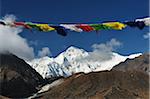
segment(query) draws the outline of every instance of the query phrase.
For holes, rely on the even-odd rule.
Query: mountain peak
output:
[[[67,53],[75,53],[73,54],[80,53],[85,53],[86,51],[82,49],[72,46],[71,46],[64,52]]]
[[[75,61],[76,59],[77,58],[84,57],[88,55],[88,51],[87,53],[85,50],[72,46],[71,46],[67,49],[65,50],[67,51],[62,52],[59,56],[58,54],[59,59],[61,57],[65,58],[64,57],[68,60],[71,61]]]
[[[73,50],[80,49],[74,46],[71,46],[66,49],[68,50]]]
[[[95,71],[111,70],[113,67],[121,62],[123,62],[128,58],[133,58],[138,56],[142,54],[136,54],[127,56],[123,56],[117,53],[113,53],[113,57],[111,59],[104,61],[101,60],[97,58],[97,60],[91,59],[92,60],[87,59],[87,57],[91,57],[90,54],[92,52],[88,52],[82,49],[72,46],[71,45],[68,49],[60,54],[55,58],[50,58],[48,57],[44,59],[43,58],[41,59],[35,60],[34,62],[30,62],[30,65],[41,74],[44,78],[48,77],[52,77],[56,75],[59,76],[64,76],[66,77],[71,75],[75,73],[82,72],[87,73]],[[93,55],[92,57],[94,58]]]

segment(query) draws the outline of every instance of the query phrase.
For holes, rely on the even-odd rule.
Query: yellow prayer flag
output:
[[[37,26],[43,31],[47,32],[48,31],[52,31],[56,29],[52,27],[51,27],[47,24],[36,24],[36,26]]]
[[[126,25],[122,23],[118,22],[106,22],[108,23],[104,23],[102,24],[116,30],[121,30],[126,27]]]

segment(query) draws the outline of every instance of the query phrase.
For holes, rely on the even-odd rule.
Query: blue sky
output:
[[[134,20],[135,18],[139,18],[145,16],[149,16],[148,10],[149,10],[148,0],[1,0],[1,17],[6,15],[7,14],[13,14],[17,17],[18,21],[28,21],[43,22],[54,23],[75,22],[90,23],[106,21],[117,21]],[[108,31],[102,31],[98,34],[94,32],[83,33],[79,33],[73,32],[70,31],[66,37],[63,37],[59,35],[58,36],[56,32],[45,32],[47,33],[37,31],[31,32],[28,30],[24,30],[20,35],[25,38],[29,41],[36,42],[36,44],[32,44],[30,45],[34,47],[36,53],[44,47],[49,47],[50,50],[52,54],[52,56],[56,56],[57,55],[63,51],[69,46],[74,45],[74,46],[82,48],[88,51],[92,50],[91,46],[96,43],[104,43],[111,40],[113,38],[117,39],[118,40],[122,43],[122,46],[116,51],[119,53],[126,55],[133,53],[142,52],[147,52],[149,47],[148,44],[148,39],[144,39],[143,36],[144,34],[148,33],[148,28],[141,30],[134,28],[127,27],[127,28],[121,31],[114,31],[116,30]]]

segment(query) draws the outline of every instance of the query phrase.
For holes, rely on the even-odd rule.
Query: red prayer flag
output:
[[[32,28],[31,27],[27,25],[23,22],[15,22],[13,23],[17,26],[22,26],[28,29]]]
[[[89,32],[93,30],[94,30],[94,28],[86,24],[80,24],[75,27],[81,28],[83,31]]]

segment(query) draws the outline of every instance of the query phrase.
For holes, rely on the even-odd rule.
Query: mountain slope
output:
[[[149,74],[150,70],[149,69],[149,63],[150,59],[149,61],[150,55],[145,53],[145,54],[142,55],[134,59],[127,59],[126,61],[119,64],[113,68],[113,70],[128,71],[135,70],[145,73]]]
[[[45,57],[38,59],[36,59],[30,62],[28,62],[33,68],[43,76],[43,78],[47,78],[56,77],[62,76],[67,77],[73,74],[81,72],[87,73],[95,71],[111,70],[113,67],[114,66],[124,61],[128,58],[132,59],[133,58],[137,57],[137,56],[141,55],[141,53],[137,54],[135,54],[128,56],[123,56],[116,53],[112,53],[111,59],[107,60],[101,60],[100,57],[97,58],[98,55],[97,55],[94,57],[90,58],[91,56],[90,52],[85,51],[85,50],[74,47],[69,47],[68,49],[60,54],[55,58]],[[93,59],[96,57],[97,59]]]
[[[149,99],[149,75],[146,73],[142,71],[141,73],[140,69],[140,68],[147,67],[150,65],[144,61],[150,59],[145,54],[141,56],[132,60],[128,60],[118,65],[117,69],[115,69],[108,71],[94,72],[86,74],[82,73],[75,74],[67,78],[65,78],[64,82],[57,86],[55,86],[48,91],[37,96],[37,98],[47,99],[50,97],[54,99],[88,99],[86,98],[93,99]],[[137,66],[138,64],[139,69],[130,67],[133,69],[128,70],[121,67]],[[139,60],[142,65],[139,65],[139,62],[136,61]],[[124,65],[125,63],[126,65],[126,66]]]
[[[14,55],[10,54],[0,54],[0,86],[1,84],[0,93],[1,95],[9,97],[14,97],[16,98],[23,97],[21,98],[26,97],[38,91],[36,88],[37,87],[44,82],[44,81],[41,75],[37,73],[34,69],[23,60]]]

